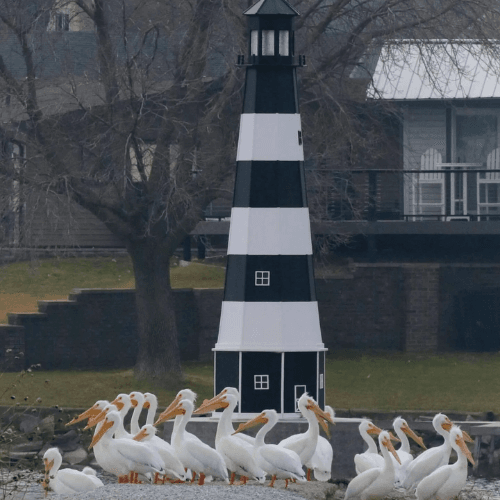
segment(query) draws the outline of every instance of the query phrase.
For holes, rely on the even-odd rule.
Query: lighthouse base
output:
[[[214,350],[215,380],[215,394],[227,387],[234,387],[238,389],[241,397],[241,403],[235,412],[243,414],[257,414],[267,409],[273,409],[283,415],[291,415],[298,414],[297,407],[297,401],[304,392],[309,393],[318,403],[323,410],[325,403],[324,389],[325,385],[325,350],[303,352],[267,352],[245,351],[224,351]]]

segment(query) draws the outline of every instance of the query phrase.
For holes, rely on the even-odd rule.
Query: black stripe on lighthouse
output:
[[[287,301],[296,302],[312,301],[316,300],[313,276],[313,264],[312,255],[228,255],[228,261],[225,286],[224,301],[265,302]]]
[[[307,207],[304,173],[302,162],[294,161],[239,161],[237,165],[233,207]]]

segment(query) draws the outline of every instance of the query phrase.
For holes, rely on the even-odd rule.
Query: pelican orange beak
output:
[[[178,415],[183,415],[187,412],[179,401],[178,404],[174,407],[172,407],[172,404],[163,412],[159,415],[159,417],[155,423],[154,422],[154,426],[156,426],[163,422],[173,418]]]
[[[45,473],[48,473],[50,471],[54,464],[54,460],[51,460],[50,463],[46,457],[44,460],[45,469]]]
[[[331,438],[331,433],[328,424],[329,423],[322,418],[317,415],[316,416],[316,417],[320,426],[321,426],[328,438]]]
[[[140,441],[146,437],[148,436],[147,430],[146,429],[142,429],[140,432],[133,437],[133,440]]]
[[[401,465],[401,462],[399,457],[394,447],[393,446],[391,441],[394,436],[391,436],[390,439],[384,439],[382,442],[382,443],[392,454],[398,463]],[[399,442],[400,440],[396,438]]]
[[[453,424],[451,421],[447,416],[444,422],[443,421],[442,427],[443,429],[449,432]]]
[[[105,409],[100,412],[94,417],[90,419],[89,420],[87,426],[82,430],[87,430],[93,427],[103,420],[107,415],[108,411],[109,410]]]
[[[472,455],[465,442],[463,438],[459,436],[457,436],[456,441],[456,443],[462,452],[467,458],[472,465],[475,465]],[[464,434],[463,430],[461,434]]]
[[[109,429],[113,426],[113,422],[109,420],[108,422],[107,417],[98,432],[95,434],[89,447],[89,450],[96,445],[99,441]]]
[[[401,425],[401,430],[415,441],[418,445],[424,449],[427,449],[421,437],[416,435],[412,429],[406,424]]]
[[[252,427],[254,427],[258,425],[267,423],[268,422],[268,418],[267,418],[265,413],[264,412],[262,413],[256,417],[245,423],[240,424],[238,428],[232,435],[236,434]]]
[[[88,418],[92,418],[99,414],[101,410],[98,407],[97,403],[77,417],[73,418],[70,422],[66,423],[66,426],[69,426],[75,424],[84,420]]]
[[[378,436],[382,431],[382,429],[381,429],[370,422],[367,431],[367,433],[371,435],[376,435]]]
[[[123,410],[121,409],[125,406],[122,400],[122,397],[120,396],[110,403],[110,404],[114,404],[118,409],[119,410]]]
[[[332,425],[336,425],[330,415],[324,412],[314,400],[308,400],[308,405],[307,403],[306,408],[314,412],[318,420],[322,419],[332,424]]]
[[[467,432],[462,430],[463,441],[464,440],[466,442],[473,443],[475,442]]]
[[[205,414],[220,408],[225,408],[229,406],[229,404],[226,399],[224,394],[220,394],[210,400],[206,400],[198,409],[193,412],[193,414],[198,415]]]
[[[391,441],[397,442],[401,442],[401,440],[397,437],[392,434],[393,433],[389,431],[388,433]]]
[[[149,401],[145,401],[147,402],[144,402],[143,407],[145,409],[149,409],[150,407],[151,406]]]

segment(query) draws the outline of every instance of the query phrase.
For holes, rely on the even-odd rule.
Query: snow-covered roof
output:
[[[452,41],[446,40],[399,40],[388,42],[382,47],[374,73],[372,83],[368,89],[368,97],[375,99],[400,100],[486,98],[500,97],[500,41],[456,40]]]

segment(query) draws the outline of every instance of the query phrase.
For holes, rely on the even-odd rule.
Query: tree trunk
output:
[[[170,389],[177,389],[183,380],[183,376],[177,334],[174,299],[170,283],[170,252],[159,242],[154,237],[138,241],[129,242],[127,246],[133,262],[136,284],[136,302],[140,343],[135,373],[137,379],[149,379],[160,386]]]

